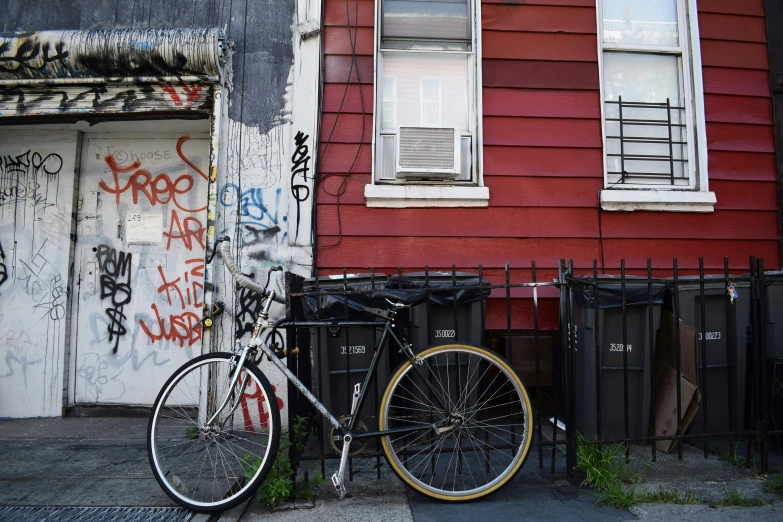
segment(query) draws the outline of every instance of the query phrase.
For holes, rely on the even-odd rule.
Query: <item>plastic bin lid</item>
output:
[[[491,291],[488,280],[481,282],[477,273],[444,271],[440,272],[434,271],[429,273],[429,280],[425,276],[425,272],[406,273],[401,276],[397,275],[390,277],[387,285],[388,289],[408,290],[431,289],[428,302],[439,305],[451,305],[455,303],[468,303],[487,298]],[[476,287],[481,284],[487,285],[487,288],[464,288],[467,287]]]
[[[585,276],[575,277],[576,285],[574,292],[574,299],[576,303],[584,308],[595,308],[604,309],[622,307],[622,286],[618,284],[621,280],[620,276],[608,275],[601,275],[596,278]],[[625,292],[626,300],[626,306],[643,306],[649,304],[648,285],[644,276],[626,276]],[[666,287],[663,283],[652,283],[652,304],[663,304]],[[601,284],[609,281],[613,284]]]
[[[360,273],[356,274],[318,276],[318,286],[316,290],[315,278],[306,279],[303,286],[303,293],[319,291],[319,295],[303,296],[303,309],[305,317],[309,320],[342,319],[359,320],[376,320],[375,316],[362,311],[362,307],[388,308],[388,303],[371,299],[370,295],[372,291],[385,289],[387,284],[387,275],[382,273]],[[354,294],[334,294],[344,288],[347,279],[348,291],[366,291],[366,293]]]

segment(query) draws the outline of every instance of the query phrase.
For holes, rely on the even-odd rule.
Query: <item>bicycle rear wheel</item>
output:
[[[530,401],[526,388],[511,367],[501,357],[482,348],[464,345],[443,345],[426,350],[418,355],[418,363],[404,362],[392,377],[382,400],[379,418],[381,431],[408,428],[422,428],[414,433],[385,435],[382,439],[384,450],[392,468],[403,481],[421,493],[441,500],[460,501],[476,499],[496,491],[508,482],[520,468],[529,451],[532,435],[532,418]]]
[[[197,512],[214,513],[230,509],[253,495],[267,475],[277,454],[281,427],[276,397],[267,379],[253,363],[247,362],[236,381],[231,379],[236,369],[236,362],[229,353],[214,353],[200,356],[183,365],[165,384],[154,404],[148,428],[147,444],[150,463],[156,479],[167,494],[180,505]],[[228,401],[214,420],[210,421],[227,396]]]

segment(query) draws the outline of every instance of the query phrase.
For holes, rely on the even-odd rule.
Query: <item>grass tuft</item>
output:
[[[783,495],[783,474],[778,474],[768,478],[763,487],[766,492],[781,495]]]
[[[714,505],[721,506],[757,507],[762,506],[766,503],[762,499],[754,497],[749,497],[734,489],[725,489],[724,491],[726,498],[715,503]]]

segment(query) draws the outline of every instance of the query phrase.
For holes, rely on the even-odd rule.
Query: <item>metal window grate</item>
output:
[[[619,153],[607,153],[607,158],[619,158],[619,170],[609,170],[607,174],[619,176],[617,183],[645,183],[655,180],[659,183],[668,181],[670,185],[675,185],[677,180],[688,180],[686,165],[688,161],[684,149],[688,145],[685,132],[688,125],[683,124],[685,107],[673,106],[668,98],[665,103],[638,102],[624,101],[620,95],[617,101],[606,101],[607,106],[616,106],[618,118],[606,117],[607,127],[613,122],[617,123],[618,135],[606,135],[607,140],[616,140],[619,144]],[[651,168],[652,164],[647,162],[657,162],[668,163],[668,170]],[[639,147],[646,145],[653,145],[653,151],[658,153],[650,154],[639,152]],[[634,109],[652,117],[632,118]],[[665,132],[658,136],[644,134],[653,134],[665,126]],[[626,126],[629,126],[636,131],[626,130]]]

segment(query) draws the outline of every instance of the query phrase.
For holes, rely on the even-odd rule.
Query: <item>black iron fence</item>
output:
[[[677,258],[668,266],[627,269],[624,261],[613,275],[599,274],[597,262],[589,269],[575,269],[572,262],[561,261],[555,276],[542,281],[535,264],[486,274],[481,265],[470,271],[431,271],[353,274],[344,273],[305,280],[287,276],[288,313],[295,320],[366,320],[359,305],[381,306],[369,297],[374,290],[385,288],[427,291],[429,299],[399,316],[394,326],[419,352],[428,346],[452,342],[485,345],[504,356],[524,380],[532,398],[535,426],[530,458],[554,472],[559,459],[569,478],[575,470],[578,433],[587,441],[649,445],[653,462],[659,452],[676,452],[681,460],[684,443],[700,446],[706,457],[718,446],[733,454],[744,450],[746,462],[767,471],[770,440],[779,453],[783,430],[783,307],[783,272],[765,272],[762,259],[751,258],[744,270],[724,259],[723,269],[706,268],[700,258],[698,270],[679,270]],[[337,417],[349,415],[355,383],[362,382],[381,333],[372,327],[289,328],[287,345],[299,347],[299,354],[288,358],[289,367]],[[319,459],[322,472],[326,474],[325,460],[339,457],[342,440],[291,386],[287,404],[290,424],[299,416],[307,418],[315,435],[308,449],[296,459]],[[376,431],[378,406],[391,372],[402,360],[402,355],[387,349],[361,416],[360,430]],[[378,478],[382,468],[382,442],[373,440],[352,449],[352,456],[373,459]],[[556,323],[541,309],[542,298],[558,302]],[[523,300],[526,320],[520,325],[514,316]],[[487,329],[488,306],[494,319]],[[506,317],[500,328],[499,313]]]

